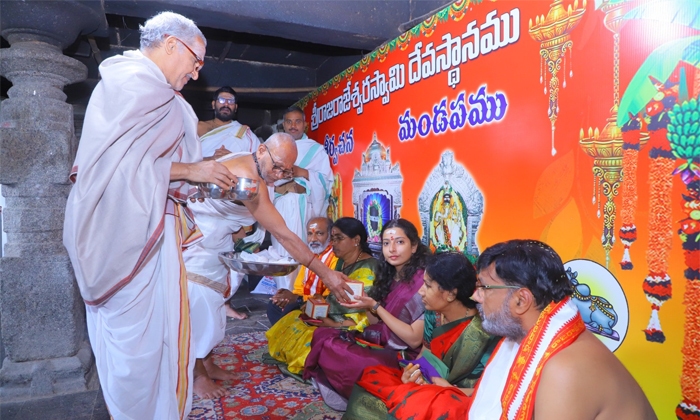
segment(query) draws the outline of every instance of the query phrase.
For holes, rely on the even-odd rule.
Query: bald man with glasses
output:
[[[289,229],[301,238],[305,238],[306,226],[313,217],[326,217],[333,178],[333,174],[329,158],[323,145],[307,137],[305,132],[306,126],[304,112],[298,107],[294,106],[287,109],[283,116],[283,125],[285,133],[290,135],[295,140],[298,151],[298,155],[291,170],[285,173],[283,179],[275,183],[274,202],[275,207],[283,217]],[[287,276],[274,278],[279,289],[292,289],[297,273],[295,272]],[[287,251],[273,237],[271,246],[279,253],[284,256],[288,255]]]

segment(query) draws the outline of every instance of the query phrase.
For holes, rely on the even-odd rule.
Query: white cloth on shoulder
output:
[[[187,102],[174,91],[157,65],[138,51],[129,51],[108,59],[100,65],[101,80],[95,88],[87,108],[82,136],[73,170],[75,184],[68,198],[64,226],[64,243],[70,257],[86,308],[88,332],[105,401],[114,419],[182,419],[189,413],[191,406],[192,370],[195,359],[189,350],[190,332],[185,271],[181,261],[184,215],[178,203],[193,190],[183,182],[169,182],[172,162],[193,162],[201,160],[196,134],[196,116]]]
[[[256,135],[251,131],[249,127],[241,124],[234,120],[229,123],[214,129],[201,136],[199,139],[201,144],[202,155],[206,157],[213,156],[216,150],[223,146],[232,153],[245,152],[251,153],[259,147],[260,141]]]

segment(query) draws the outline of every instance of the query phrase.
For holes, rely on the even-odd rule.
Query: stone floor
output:
[[[0,420],[109,420],[109,415],[100,389],[83,393],[64,395],[48,398],[21,402],[0,404]],[[228,319],[226,334],[232,335],[246,332],[265,331],[269,328],[266,313],[266,307],[269,296],[261,295],[255,295],[250,293],[255,284],[248,285],[245,281],[234,296],[229,302],[234,309],[248,314],[249,318],[245,320]]]

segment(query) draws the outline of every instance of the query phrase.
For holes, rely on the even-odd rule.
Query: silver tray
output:
[[[240,253],[230,251],[228,252],[220,252],[219,257],[224,263],[226,266],[235,271],[247,274],[265,276],[284,276],[294,271],[299,265],[298,263],[290,264],[269,263],[245,261],[240,259]]]

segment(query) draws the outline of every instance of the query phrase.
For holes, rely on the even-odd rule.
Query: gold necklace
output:
[[[360,258],[363,253],[363,251],[361,251],[358,255],[357,259],[356,260],[353,264],[353,265],[357,263],[358,262]]]

